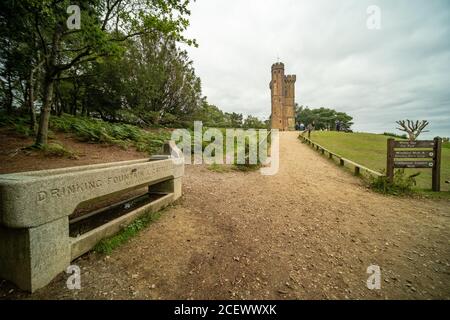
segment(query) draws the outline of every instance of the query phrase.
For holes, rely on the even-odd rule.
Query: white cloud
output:
[[[202,78],[203,90],[210,103],[215,104],[225,111],[251,114],[266,118],[270,115],[270,96],[269,85],[271,64],[277,61],[277,55],[285,64],[287,73],[297,75],[296,98],[297,103],[314,107],[331,107],[348,113],[354,117],[356,130],[374,132],[395,131],[395,120],[406,118],[431,120],[431,135],[450,136],[450,1],[420,1],[317,0],[313,1],[297,0],[198,0],[191,5],[192,16],[188,36],[196,39],[201,47],[188,49],[198,75]],[[368,30],[366,26],[367,15],[366,8],[373,3],[381,8],[381,30]]]

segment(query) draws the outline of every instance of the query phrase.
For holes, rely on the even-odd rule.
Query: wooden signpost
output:
[[[435,138],[434,140],[424,141],[396,141],[393,139],[388,139],[387,144],[387,176],[390,182],[393,182],[394,172],[394,168],[427,168],[432,169],[432,191],[440,191],[440,173],[441,151],[442,142],[441,138]],[[422,159],[420,160],[404,160],[406,159]],[[415,150],[417,149],[428,149],[426,150]],[[397,149],[407,149],[405,150],[395,150]]]

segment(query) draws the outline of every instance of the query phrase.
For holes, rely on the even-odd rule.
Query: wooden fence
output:
[[[339,165],[343,166],[347,163],[354,167],[354,171],[355,175],[359,175],[362,171],[364,171],[372,175],[377,177],[381,177],[385,175],[384,174],[368,168],[362,165],[350,160],[343,157],[333,152],[314,142],[310,139],[305,137],[302,135],[300,135],[304,142],[310,145],[318,151],[322,153],[323,154],[327,153],[329,158],[331,159],[335,158],[339,160]]]

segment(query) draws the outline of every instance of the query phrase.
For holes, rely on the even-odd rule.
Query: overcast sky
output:
[[[197,40],[199,48],[188,48],[197,73],[202,79],[203,91],[209,102],[226,111],[255,115],[266,119],[270,114],[270,95],[269,86],[271,65],[279,59],[285,64],[286,74],[297,74],[296,99],[297,104],[313,107],[327,107],[346,112],[354,117],[354,130],[370,132],[395,131],[395,119],[428,119],[431,123],[429,136],[450,136],[450,0],[423,0],[409,1],[391,0],[385,1],[363,0],[198,0],[191,5],[191,25],[186,35]],[[381,11],[381,30],[372,30],[367,27],[367,8],[371,5],[377,5]]]

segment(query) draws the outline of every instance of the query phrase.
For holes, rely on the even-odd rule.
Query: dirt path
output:
[[[75,261],[82,268],[82,291],[70,291],[65,288],[66,275],[62,274],[49,286],[32,295],[14,292],[8,293],[9,288],[5,283],[0,291],[11,298],[24,297],[32,298],[129,299],[270,299],[421,298],[450,298],[450,203],[446,201],[434,201],[387,197],[371,192],[356,178],[298,141],[296,133],[283,133],[281,137],[279,174],[272,176],[262,176],[259,172],[243,173],[239,172],[215,173],[202,166],[188,166],[184,183],[184,195],[180,203],[166,210],[162,218],[110,256],[90,254]],[[380,265],[382,274],[381,290],[369,291],[366,286],[366,268],[371,264]]]

